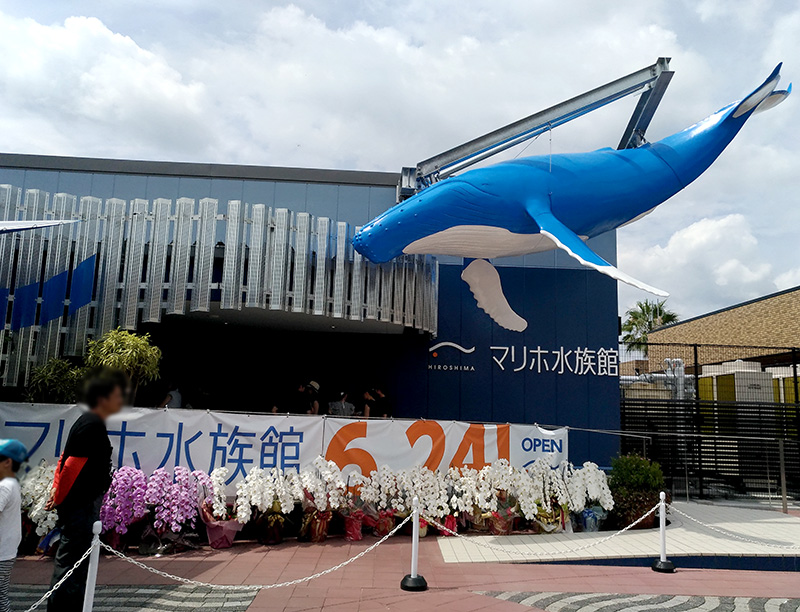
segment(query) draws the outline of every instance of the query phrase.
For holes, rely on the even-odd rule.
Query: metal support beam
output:
[[[649,88],[641,94],[636,107],[624,132],[621,140],[617,148],[619,150],[639,147],[644,141],[644,135],[667,88],[675,72],[664,69]],[[666,58],[667,62],[671,58]]]
[[[660,87],[660,92],[653,92],[641,105],[641,109],[629,127],[633,130],[647,126],[672,74],[669,70],[669,58],[659,58],[657,62],[640,70],[501,128],[423,161],[416,165],[416,185],[412,186],[409,174],[406,170],[398,189],[398,200],[413,195],[412,189],[418,190],[506,149],[526,141],[546,131],[570,121],[622,98],[645,89],[645,93],[650,93],[654,85],[665,72],[669,74]]]

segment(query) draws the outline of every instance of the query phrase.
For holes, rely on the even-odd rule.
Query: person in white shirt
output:
[[[172,381],[169,386],[169,390],[166,396],[161,403],[159,407],[174,408],[183,408],[182,395],[177,385]]]
[[[21,464],[27,459],[27,450],[23,444],[17,440],[11,439],[1,439],[0,444],[0,612],[10,612],[9,589],[10,576],[21,539],[21,501],[20,488],[16,476]]]

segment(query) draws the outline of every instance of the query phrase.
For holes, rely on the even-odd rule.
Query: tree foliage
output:
[[[646,300],[637,302],[635,306],[626,312],[625,320],[622,326],[622,342],[631,350],[641,350],[646,356],[648,349],[647,343],[649,332],[656,328],[675,323],[679,321],[679,316],[665,307],[665,300],[656,301]]]
[[[87,366],[92,368],[116,370],[125,373],[129,378],[132,385],[131,402],[135,400],[135,394],[139,384],[153,381],[159,378],[159,366],[162,354],[159,348],[151,344],[149,334],[138,335],[118,328],[108,332],[99,339],[89,341],[85,361]]]
[[[77,401],[80,385],[86,369],[74,365],[65,359],[53,358],[42,365],[35,368],[32,372],[26,392],[28,401],[33,402],[65,404],[73,403]]]

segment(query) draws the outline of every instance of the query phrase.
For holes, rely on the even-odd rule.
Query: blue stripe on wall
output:
[[[63,314],[63,306],[66,295],[68,276],[68,270],[55,275],[44,283],[42,295],[42,305],[39,320],[39,325],[44,325],[50,321],[60,319]]]
[[[87,305],[91,302],[93,290],[96,255],[93,255],[77,265],[73,272],[70,294],[70,302],[68,314],[71,315],[81,308]]]
[[[20,287],[15,290],[12,310],[11,325],[11,330],[16,331],[23,328],[32,326],[35,322],[36,306],[39,286],[38,282],[32,284]]]

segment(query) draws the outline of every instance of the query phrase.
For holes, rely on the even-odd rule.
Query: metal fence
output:
[[[623,431],[645,434],[647,438],[623,438],[622,451],[644,453],[661,464],[669,487],[677,496],[720,497],[754,497],[780,500],[783,486],[790,498],[800,499],[800,446],[798,442],[800,415],[798,408],[798,372],[800,352],[797,348],[684,344],[651,344],[637,355],[633,353],[620,367],[621,423]]]

